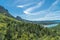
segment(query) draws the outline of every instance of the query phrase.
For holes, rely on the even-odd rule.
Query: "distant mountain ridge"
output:
[[[17,20],[21,20],[22,22],[23,19],[21,17],[17,16],[16,18]]]
[[[47,21],[33,21],[33,23],[42,24],[48,25],[51,24],[56,24],[60,23],[60,20],[49,20]]]
[[[16,19],[19,20],[26,22],[37,24],[46,24],[44,25],[53,24],[60,23],[60,20],[54,20],[42,21],[31,21],[20,18],[22,17],[17,16]]]

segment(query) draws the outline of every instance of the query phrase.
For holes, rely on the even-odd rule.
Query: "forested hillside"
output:
[[[5,15],[7,13],[1,12],[0,15],[0,40],[60,40],[60,29],[58,32],[55,28],[51,29],[53,28],[48,28],[44,27],[40,24],[41,25],[31,23],[27,23],[27,22],[20,21],[12,17]]]
[[[0,40],[60,40],[60,32],[53,30],[52,30],[48,28],[46,28],[41,25],[29,23],[24,23],[26,22],[19,21],[13,18],[6,16],[1,13],[0,14]]]

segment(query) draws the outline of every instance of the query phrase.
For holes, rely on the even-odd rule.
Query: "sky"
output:
[[[0,0],[0,5],[4,7],[6,8],[4,9],[7,9],[11,15],[16,16],[14,17],[19,16],[24,19],[32,21],[39,21],[52,20],[60,20],[60,0]]]

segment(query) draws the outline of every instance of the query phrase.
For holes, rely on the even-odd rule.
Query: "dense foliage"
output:
[[[46,28],[41,25],[30,23],[28,23],[21,21],[16,20],[15,18],[9,17],[1,13],[0,14],[0,40],[60,40],[60,30],[56,30],[55,28],[51,29],[53,28]]]

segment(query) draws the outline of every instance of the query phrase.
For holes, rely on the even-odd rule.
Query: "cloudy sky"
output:
[[[10,12],[13,16],[17,17],[15,16],[19,16],[23,18],[24,19],[30,20],[33,21],[38,21],[51,20],[60,20],[60,0],[0,0],[0,5],[4,6],[7,10],[8,8],[9,14]]]

